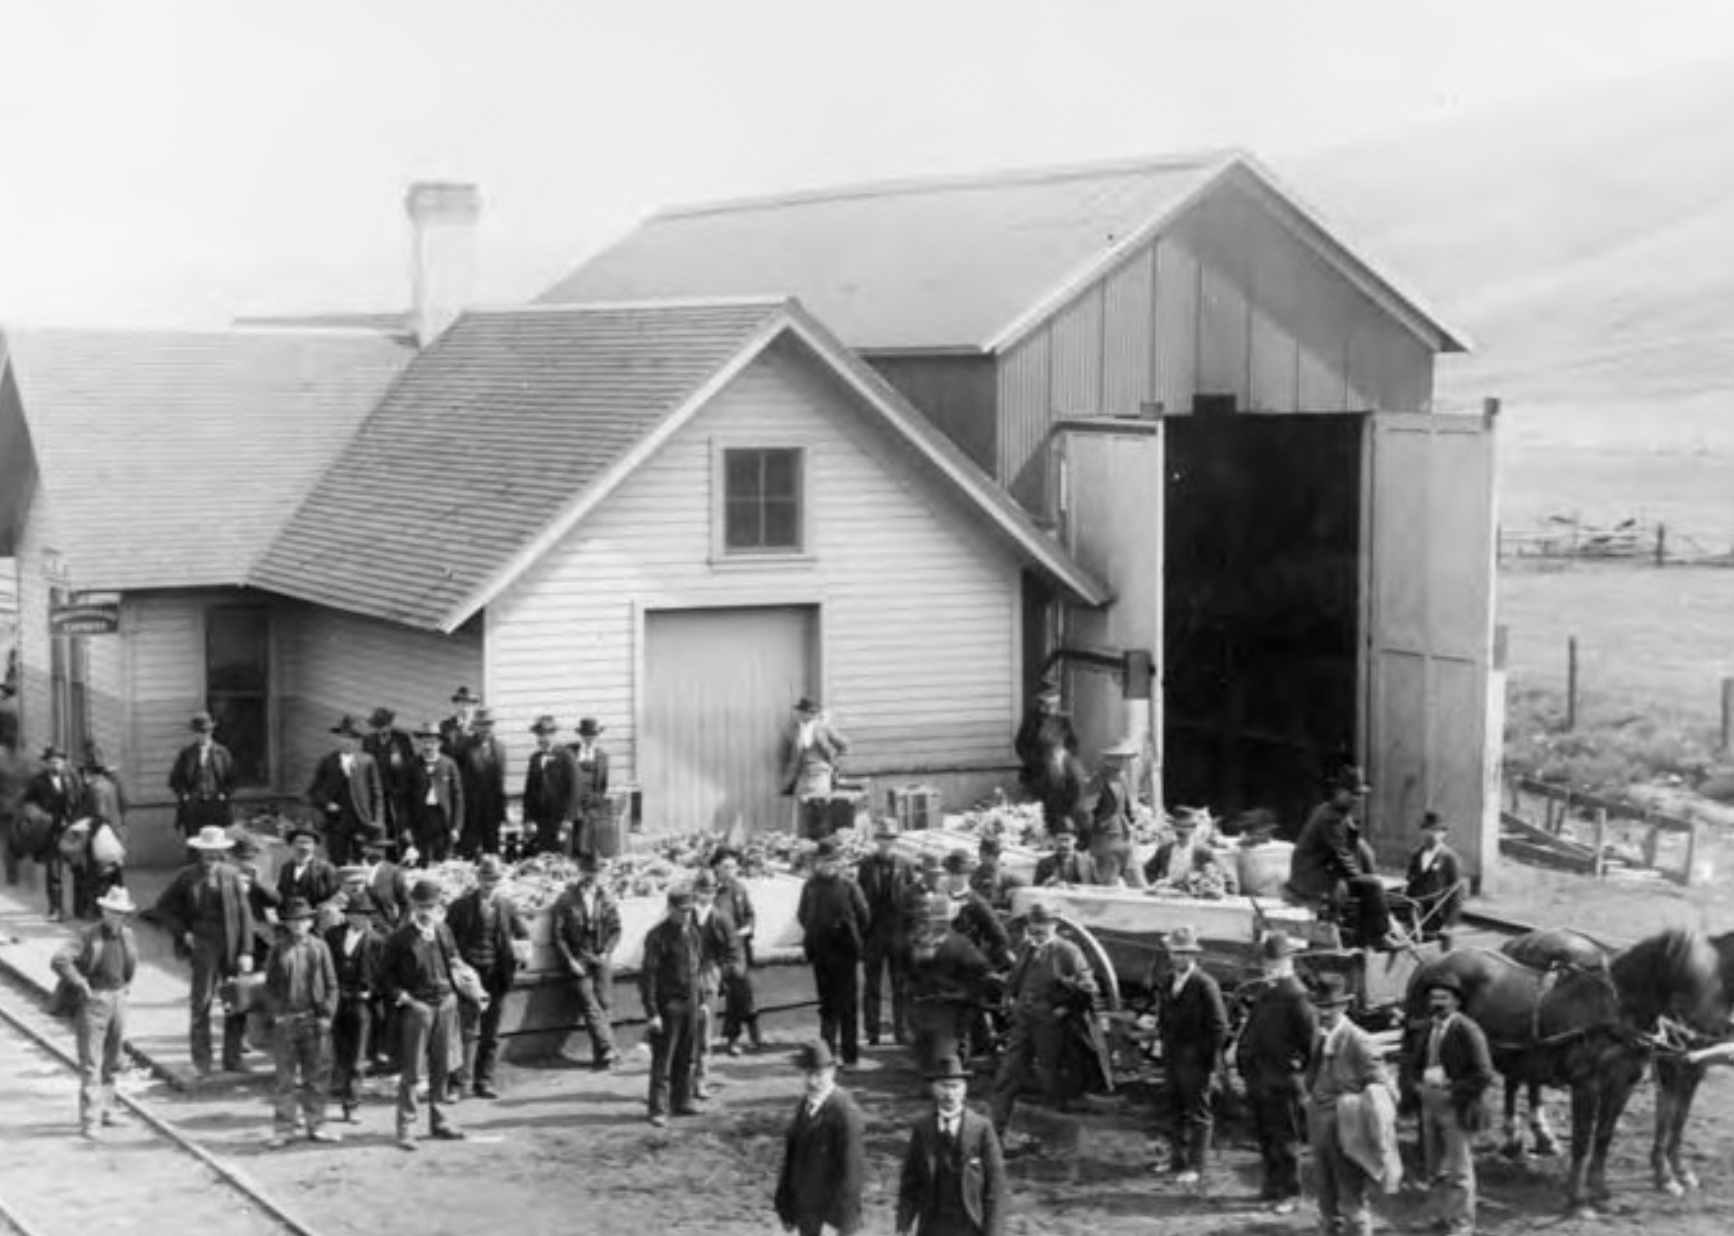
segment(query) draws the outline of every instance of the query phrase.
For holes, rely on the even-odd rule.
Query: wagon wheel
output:
[[[1117,975],[1105,949],[1088,929],[1066,916],[1055,914],[1053,918],[1056,937],[1065,939],[1078,947],[1091,971],[1097,987],[1096,1014],[1119,1012],[1122,1007],[1121,994]],[[1102,1084],[1109,1093],[1115,1089],[1115,1072],[1111,1050],[1097,1020],[1092,1019],[1087,1026]],[[1008,929],[1014,940],[1021,943],[1024,933],[1026,915],[1018,915],[1008,920]]]

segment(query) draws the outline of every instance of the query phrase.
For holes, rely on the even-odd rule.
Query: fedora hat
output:
[[[1338,768],[1327,780],[1328,788],[1334,791],[1344,791],[1357,794],[1371,792],[1372,786],[1367,780],[1363,767],[1349,763]]]
[[[824,1041],[815,1039],[801,1044],[794,1056],[795,1067],[805,1072],[815,1071],[826,1068],[834,1068],[837,1062],[830,1048]]]
[[[695,901],[691,887],[683,884],[672,886],[668,889],[666,897],[668,908],[691,909]]]
[[[443,889],[439,882],[431,878],[422,878],[416,882],[411,892],[411,900],[416,905],[427,906],[438,905],[443,897]]]
[[[814,861],[835,861],[840,855],[840,847],[834,838],[826,837],[818,841],[814,851]]]
[[[1449,832],[1449,825],[1438,812],[1429,810],[1424,813],[1420,826],[1422,831]]]
[[[125,914],[137,913],[138,909],[127,889],[118,886],[110,889],[96,900],[97,908]]]
[[[969,1081],[970,1075],[958,1056],[953,1053],[948,1053],[939,1058],[925,1074],[928,1081],[957,1080]]]
[[[196,732],[203,733],[212,732],[216,727],[214,720],[209,712],[199,711],[192,716],[189,723],[189,728]]]
[[[451,702],[455,704],[480,704],[480,697],[474,694],[467,685],[460,685],[451,697]]]
[[[478,879],[498,880],[504,878],[507,873],[506,863],[496,854],[484,854],[479,860],[475,869],[475,874]]]
[[[198,834],[188,839],[187,845],[191,848],[203,851],[227,851],[234,847],[234,841],[221,826],[208,825],[201,828]]]
[[[1177,927],[1167,935],[1165,942],[1166,951],[1170,954],[1198,954],[1204,951],[1198,940],[1196,928],[1188,924],[1184,924]]]
[[[1260,957],[1266,961],[1275,961],[1293,956],[1303,951],[1303,947],[1285,932],[1278,930],[1274,930],[1265,935],[1260,947]]]
[[[1311,998],[1313,1003],[1322,1007],[1336,1007],[1350,1004],[1353,1000],[1353,995],[1344,976],[1336,973],[1328,973],[1321,976],[1312,991]]]
[[[302,919],[309,919],[315,917],[315,911],[311,904],[306,898],[297,896],[289,898],[281,915],[282,920],[286,922]]]
[[[299,837],[304,835],[313,838],[316,844],[322,840],[322,835],[319,829],[308,823],[299,821],[289,823],[282,834],[283,840],[291,845]]]
[[[57,745],[49,744],[43,748],[40,759],[44,762],[58,758],[63,760],[68,758],[66,751]]]
[[[575,732],[581,737],[588,738],[594,738],[600,735],[606,729],[593,717],[585,717],[580,720]]]
[[[550,734],[558,732],[560,728],[554,716],[545,714],[536,718],[529,731],[536,734]]]
[[[383,707],[378,707],[373,710],[368,719],[368,726],[377,729],[391,728],[397,718],[394,710]]]
[[[1050,906],[1043,902],[1034,902],[1026,914],[1026,923],[1035,924],[1050,924],[1056,922]]]
[[[365,736],[353,715],[344,714],[340,719],[337,724],[332,727],[329,732],[335,735],[349,736],[357,738],[361,738]]]
[[[701,868],[693,875],[692,886],[695,892],[709,892],[714,893],[718,887],[718,880],[713,871],[708,868]]]
[[[1140,744],[1130,739],[1124,739],[1101,750],[1099,754],[1103,758],[1133,758],[1140,754]]]
[[[415,729],[414,738],[440,738],[442,733],[437,722],[427,721]]]
[[[348,864],[339,868],[337,873],[341,884],[356,881],[364,881],[368,879],[371,873],[368,867],[355,864]]]
[[[806,715],[817,715],[821,710],[820,705],[809,696],[801,696],[793,706],[793,711]]]

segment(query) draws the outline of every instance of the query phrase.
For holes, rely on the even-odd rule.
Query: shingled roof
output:
[[[240,331],[8,330],[3,357],[10,379],[0,418],[22,426],[12,441],[29,444],[37,483],[52,506],[57,548],[81,589],[108,590],[241,584],[301,497],[350,437],[409,358],[410,350],[372,333],[341,331]]]
[[[945,476],[1025,558],[1089,603],[1103,603],[1108,594],[942,434],[795,304],[780,298],[505,310],[467,313],[413,362],[291,518],[252,576],[254,585],[330,606],[428,629],[453,630],[492,599],[774,339],[793,331],[862,396],[865,405]]]
[[[1440,350],[1461,350],[1461,338],[1346,244],[1267,170],[1245,153],[1229,151],[1097,164],[881,183],[663,210],[544,292],[542,304],[700,295],[794,295],[857,351],[992,352],[1013,344],[1030,326],[1181,215],[1216,185],[1231,180],[1243,186],[1370,294]]]

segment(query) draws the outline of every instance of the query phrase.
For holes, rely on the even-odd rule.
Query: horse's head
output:
[[[1654,1028],[1659,1018],[1666,1016],[1703,1030],[1720,1021],[1725,1025],[1727,1016],[1718,950],[1700,933],[1674,927],[1643,940],[1618,954],[1610,964],[1610,976],[1619,996],[1622,1015],[1630,1024],[1647,1032]]]

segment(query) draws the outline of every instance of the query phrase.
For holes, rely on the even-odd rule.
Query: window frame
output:
[[[205,607],[202,627],[201,666],[203,672],[205,708],[219,721],[218,740],[234,752],[233,734],[224,734],[222,699],[258,700],[261,731],[258,745],[260,766],[256,777],[236,755],[236,785],[239,790],[272,790],[278,768],[274,721],[277,702],[276,667],[276,616],[271,605],[241,601],[211,603]],[[218,688],[212,681],[212,639],[222,615],[235,613],[255,614],[262,619],[263,686],[257,689]]]
[[[712,442],[712,515],[711,560],[714,565],[811,561],[812,528],[810,445],[801,441],[725,440]],[[743,454],[756,454],[762,458],[774,453],[792,456],[795,470],[793,499],[796,537],[793,545],[736,546],[729,543],[729,515],[730,511],[729,466],[731,458]],[[764,501],[761,464],[761,488],[757,497],[760,504],[762,527]]]

